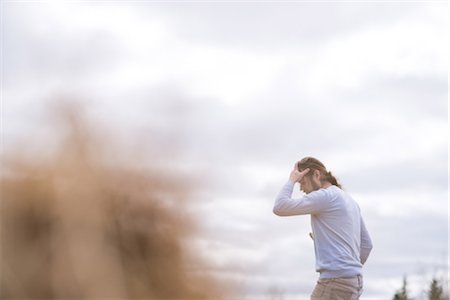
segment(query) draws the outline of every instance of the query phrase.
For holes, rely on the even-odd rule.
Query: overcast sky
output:
[[[400,286],[403,275],[408,275],[413,295],[422,295],[433,275],[442,276],[448,271],[448,89],[449,13],[447,2],[356,2],[234,1],[170,1],[114,2],[62,1],[32,2],[2,1],[2,108],[3,142],[6,149],[18,141],[46,138],[41,114],[56,95],[69,95],[85,102],[91,117],[117,130],[117,136],[130,142],[138,136],[156,142],[162,149],[173,148],[187,170],[208,176],[193,212],[204,227],[204,233],[195,243],[211,264],[211,272],[241,287],[248,298],[266,297],[271,289],[297,299],[307,298],[315,283],[313,244],[308,236],[310,221],[308,216],[280,218],[272,214],[274,198],[287,179],[294,162],[308,155],[318,157],[338,178],[344,187],[359,203],[374,244],[373,252],[365,267],[365,299],[389,299]],[[295,196],[301,196],[297,186]]]

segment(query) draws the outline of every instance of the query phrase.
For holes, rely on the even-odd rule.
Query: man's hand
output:
[[[294,167],[290,174],[289,180],[295,183],[295,182],[299,182],[310,170],[309,168],[306,169],[301,172],[299,171],[297,167],[297,162],[294,166]]]

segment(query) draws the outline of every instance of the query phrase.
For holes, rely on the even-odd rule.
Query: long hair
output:
[[[299,171],[302,171],[308,168],[312,171],[317,170],[321,173],[322,177],[321,181],[327,181],[336,186],[340,188],[342,188],[340,184],[332,173],[326,169],[325,165],[322,162],[315,158],[311,157],[304,157],[303,159],[298,162],[297,166]],[[314,172],[309,172],[310,175]]]

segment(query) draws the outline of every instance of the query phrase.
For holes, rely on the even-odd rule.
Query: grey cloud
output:
[[[340,111],[352,110],[354,106],[396,107],[397,120],[411,119],[418,122],[424,120],[416,120],[407,113],[411,110],[421,111],[421,101],[415,101],[416,108],[402,108],[402,104],[391,103],[385,99],[384,106],[376,101],[377,97],[360,102],[358,97],[347,98],[335,105],[322,99],[308,99],[293,87],[293,94],[289,95],[286,90],[275,87],[273,91],[261,97],[257,103],[243,104],[237,107],[229,107],[211,99],[194,99],[173,87],[136,93],[137,102],[131,116],[123,108],[120,113],[123,122],[133,122],[144,128],[149,125],[162,144],[177,145],[183,148],[186,159],[201,160],[205,166],[218,166],[220,170],[218,180],[222,187],[221,191],[226,194],[238,193],[242,196],[254,195],[255,191],[244,184],[245,180],[236,170],[238,166],[255,164],[268,167],[281,166],[303,154],[313,154],[320,157],[334,153],[345,152],[355,146],[367,144],[371,146],[363,151],[371,152],[376,160],[390,162],[363,169],[358,169],[350,173],[343,170],[336,171],[336,175],[353,191],[375,192],[381,185],[386,190],[412,185],[423,185],[428,187],[441,189],[446,188],[446,149],[437,149],[433,156],[413,158],[392,165],[389,157],[382,158],[387,149],[401,151],[406,146],[402,143],[395,143],[396,137],[403,137],[402,128],[392,128],[379,125],[368,109],[367,116],[358,116],[363,120],[372,118],[373,120],[354,127],[342,126],[338,117]],[[428,137],[426,131],[413,137],[420,143],[426,142]],[[277,90],[286,92],[277,97]],[[143,110],[150,112],[141,116]],[[380,143],[372,144],[373,139]],[[368,88],[369,92],[377,88]],[[356,166],[358,162],[349,162]],[[416,122],[410,126],[417,126]]]
[[[399,190],[407,188],[423,188],[435,192],[435,191],[442,192],[448,190],[448,178],[446,161],[447,157],[447,149],[441,148],[435,154],[428,157],[419,157],[391,163],[389,156],[384,159],[390,163],[383,163],[349,172],[343,170],[338,173],[344,186],[346,186],[351,190],[356,192],[373,193]],[[379,161],[383,161],[382,157],[378,157]],[[399,145],[389,145],[395,147]]]
[[[18,6],[9,4],[4,14],[4,24],[5,32],[3,36],[4,82],[8,87],[18,86],[23,88],[23,82],[40,82],[44,85],[54,81],[63,80],[68,85],[77,85],[79,80],[93,72],[108,72],[111,68],[116,66],[116,60],[123,52],[123,48],[120,42],[109,32],[99,29],[67,29],[74,24],[66,23],[60,23],[46,8],[45,4],[38,5]],[[42,18],[46,21],[39,26],[35,26],[35,22],[42,22]]]
[[[292,86],[294,94],[288,95],[277,95],[276,90],[271,94],[261,96],[256,103],[244,104],[237,107],[227,107],[215,101],[194,101],[181,97],[171,100],[165,96],[157,97],[160,102],[174,101],[173,106],[183,106],[183,102],[189,102],[191,106],[182,119],[186,121],[183,128],[189,136],[189,140],[200,153],[204,151],[215,151],[218,158],[238,160],[238,162],[247,161],[266,163],[270,161],[280,162],[280,157],[288,155],[295,157],[301,152],[315,152],[334,147],[341,148],[343,144],[365,137],[377,128],[354,128],[348,130],[339,126],[339,119],[333,118],[334,107],[330,107],[319,99],[307,99],[305,95],[295,91],[295,86]]]
[[[361,108],[368,112],[369,121],[378,116],[382,122],[382,113],[395,113],[402,118],[414,123],[429,118],[447,120],[447,74],[436,72],[435,74],[421,76],[412,74],[395,76],[387,73],[381,74],[372,74],[363,79],[363,84],[356,90],[338,91],[337,98],[343,105]]]
[[[222,46],[257,49],[259,51],[265,51],[282,48],[304,47],[308,44],[319,42],[331,37],[335,38],[365,27],[371,28],[381,23],[385,24],[397,21],[399,17],[408,13],[415,8],[411,6],[401,6],[393,7],[388,5],[369,3],[360,4],[354,3],[349,4],[341,3],[251,3],[247,2],[239,3],[179,3],[170,5],[147,5],[144,10],[139,6],[139,12],[142,16],[157,15],[169,19],[173,25],[173,30],[178,33],[178,38],[192,42],[214,44]]]
[[[305,250],[299,241],[291,237],[286,239],[277,237],[268,232],[258,232],[246,237],[249,239],[257,240],[262,244],[258,247],[246,247],[245,245],[239,244],[239,240],[228,240],[227,247],[234,247],[237,254],[241,248],[251,252],[260,257],[262,252],[263,259],[254,262],[254,259],[248,260],[247,257],[238,255],[228,258],[225,263],[218,265],[213,265],[209,271],[213,271],[219,274],[233,274],[239,279],[244,280],[247,284],[247,292],[252,295],[265,293],[273,284],[291,293],[296,293],[300,292],[309,293],[314,282],[314,279],[311,280],[311,276],[317,277],[314,271],[314,261],[312,255],[312,249],[305,255]],[[223,231],[215,230],[216,239],[219,234],[221,241]],[[215,237],[211,237],[213,242]]]
[[[448,247],[446,238],[448,233],[448,216],[426,213],[409,216],[399,217],[387,217],[369,213],[366,220],[373,239],[374,247],[365,269],[365,280],[367,284],[367,294],[371,293],[375,295],[380,292],[374,283],[382,283],[389,290],[394,291],[400,287],[392,287],[389,283],[392,278],[397,278],[400,283],[403,276],[424,276],[424,274],[437,274],[441,272],[447,273],[448,267]],[[428,288],[429,281],[424,283],[423,289]],[[424,206],[427,204],[425,199]]]
[[[428,263],[430,259],[436,262],[444,261],[448,251],[446,238],[448,231],[448,220],[447,215],[427,213],[399,217],[392,216],[388,217],[379,215],[367,214],[366,221],[373,237],[374,243],[374,250],[378,260],[375,264],[393,264],[396,257],[404,257],[399,263],[410,263],[410,268],[414,268],[414,262],[421,262]],[[380,268],[379,271],[384,270],[386,273],[394,271],[394,269]],[[429,205],[426,199],[423,206]],[[435,266],[428,265],[431,269]]]

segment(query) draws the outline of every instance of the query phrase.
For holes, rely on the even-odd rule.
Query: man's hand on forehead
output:
[[[304,169],[306,170],[300,171],[298,169],[298,164],[297,162],[294,166],[293,170],[292,170],[289,178],[293,183],[298,182],[311,170],[308,168]]]

